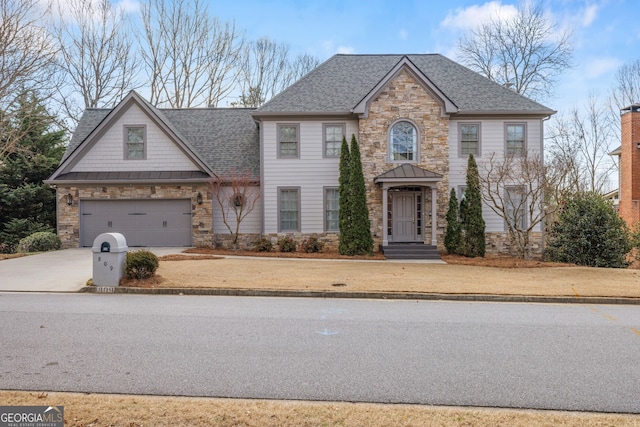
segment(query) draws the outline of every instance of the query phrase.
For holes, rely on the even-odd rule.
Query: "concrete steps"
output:
[[[389,243],[389,245],[382,248],[384,256],[388,259],[404,260],[441,260],[436,246],[426,245],[422,243]]]

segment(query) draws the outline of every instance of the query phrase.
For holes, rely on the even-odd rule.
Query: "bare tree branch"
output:
[[[539,6],[524,3],[519,6],[517,15],[510,19],[493,18],[490,22],[475,29],[458,41],[459,58],[461,62],[473,70],[500,84],[510,87],[518,93],[533,99],[542,100],[549,98],[559,75],[572,66],[571,32],[566,30],[557,31],[556,25],[550,22]]]
[[[218,18],[210,16],[205,3],[200,0],[148,0],[142,6],[143,33],[140,38],[144,63],[148,75],[151,92],[150,101],[155,105],[176,108],[207,106],[215,106],[234,89],[236,78],[236,71],[244,42],[242,36],[236,31],[234,23],[221,23]]]
[[[89,108],[112,106],[123,97],[125,93],[138,87],[134,79],[139,68],[132,41],[128,34],[126,26],[126,17],[123,11],[117,9],[107,0],[92,1],[76,0],[68,0],[65,4],[68,10],[65,15],[60,10],[60,16],[71,15],[66,19],[62,18],[54,25],[55,33],[60,49],[60,67],[64,75],[64,83],[59,93],[62,106],[70,118],[76,125],[83,110]],[[77,98],[81,98],[82,105],[77,104]]]

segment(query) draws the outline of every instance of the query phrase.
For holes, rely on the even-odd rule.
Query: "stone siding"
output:
[[[442,117],[442,108],[430,91],[427,90],[404,68],[380,93],[368,106],[368,116],[359,120],[359,143],[367,192],[367,197],[372,234],[374,239],[374,246],[377,250],[382,243],[383,235],[382,189],[374,184],[374,178],[402,164],[389,161],[388,147],[390,126],[398,120],[407,119],[417,126],[419,134],[419,159],[416,166],[441,174],[445,177],[437,185],[437,245],[442,250],[444,232],[446,225],[445,218],[448,204],[449,136],[449,121],[447,117]],[[430,237],[430,230],[425,223],[425,237]],[[430,204],[425,204],[425,210],[430,209]]]
[[[82,185],[63,187],[58,187],[57,192],[58,202],[57,206],[58,234],[65,248],[80,246],[80,200],[165,199],[181,199],[190,198],[192,202],[192,245],[197,246],[210,246],[214,245],[212,230],[212,195],[207,184],[174,185]],[[67,204],[67,194],[72,194],[73,201],[71,205]],[[197,204],[196,199],[198,193],[202,194],[202,204]]]
[[[514,246],[513,241],[509,236],[507,232],[485,232],[486,240],[486,253],[491,255],[506,256],[513,256],[517,251],[511,248]],[[530,239],[531,243],[531,256],[534,258],[542,258],[544,246],[542,240],[543,233],[539,232],[532,232]]]

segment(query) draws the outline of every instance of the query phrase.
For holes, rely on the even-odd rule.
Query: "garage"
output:
[[[192,212],[190,199],[149,199],[144,200],[80,200],[80,232],[81,246],[91,247],[95,238],[101,233],[110,232],[117,232],[124,235],[129,247],[192,246]]]

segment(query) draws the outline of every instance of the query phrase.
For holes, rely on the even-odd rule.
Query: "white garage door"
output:
[[[91,247],[95,238],[101,233],[110,232],[117,232],[124,235],[128,246],[132,247],[141,246],[192,246],[192,216],[190,200],[177,200],[155,199],[153,200],[81,200],[80,205],[81,228],[80,233],[82,246]]]

